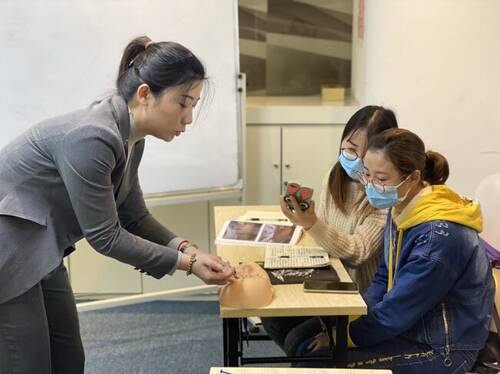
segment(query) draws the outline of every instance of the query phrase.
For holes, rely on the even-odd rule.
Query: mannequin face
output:
[[[221,288],[219,295],[220,304],[223,306],[237,308],[258,308],[266,306],[272,302],[274,293],[270,280],[265,270],[255,263],[243,263],[236,267],[238,277],[235,281],[226,285]]]

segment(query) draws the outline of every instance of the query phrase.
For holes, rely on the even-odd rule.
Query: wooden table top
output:
[[[359,294],[337,294],[315,293],[304,293],[302,284],[291,284],[287,285],[274,285],[275,297],[272,303],[265,307],[254,309],[245,309],[220,307],[221,317],[225,318],[257,316],[257,317],[284,316],[353,315],[364,315],[367,311],[366,305]],[[217,245],[217,254],[234,264],[245,261],[259,262],[264,260],[265,246],[257,246]],[[236,219],[249,210],[259,211],[280,211],[280,206],[220,206],[214,208],[216,234],[227,220]],[[337,272],[341,280],[347,282],[352,281],[339,259],[333,257],[330,262]],[[305,233],[298,243],[303,246],[316,245],[313,239]]]

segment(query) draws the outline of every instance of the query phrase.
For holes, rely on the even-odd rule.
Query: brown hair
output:
[[[372,138],[369,142],[367,150],[383,151],[386,158],[392,162],[403,178],[416,170],[420,170],[422,180],[432,184],[444,184],[449,176],[449,165],[445,157],[438,152],[430,151],[425,152],[425,146],[420,137],[408,130],[404,129],[391,129],[383,132]]]
[[[346,125],[342,134],[341,143],[347,138],[351,136],[356,131],[361,130],[366,131],[368,140],[375,135],[385,130],[398,127],[396,117],[393,111],[380,106],[365,106],[357,111],[349,120]],[[328,183],[328,191],[331,196],[336,207],[345,214],[348,189],[348,183],[350,183],[351,179],[338,161],[330,172]],[[340,152],[341,145],[338,147]]]

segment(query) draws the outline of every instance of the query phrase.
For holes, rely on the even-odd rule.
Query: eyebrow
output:
[[[352,144],[353,145],[357,147],[359,145],[355,143],[349,138],[348,140],[347,138],[347,142]]]
[[[191,99],[191,100],[195,101],[195,99],[193,96],[187,94],[183,94],[180,96],[187,98]],[[199,96],[196,100],[199,100],[200,99]]]
[[[372,174],[379,176],[388,176],[388,173],[380,171],[374,171]],[[364,171],[369,173],[370,172],[366,166],[364,167]]]

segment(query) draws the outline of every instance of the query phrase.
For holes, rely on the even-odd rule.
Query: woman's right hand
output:
[[[318,334],[317,334],[314,339],[308,346],[308,348],[309,352],[313,352],[323,348],[328,348],[329,346],[329,339],[327,334],[323,332],[322,332]]]
[[[227,283],[235,280],[235,268],[231,266],[228,262],[223,261],[219,256],[215,256],[201,251],[196,252],[196,261],[192,266],[192,273],[202,280],[204,283],[209,284],[223,285]],[[189,264],[189,258],[192,256],[187,256]]]
[[[299,204],[294,196],[288,196],[294,208],[293,211],[289,209],[282,195],[280,202],[281,209],[284,214],[293,224],[301,226],[306,230],[308,230],[313,226],[317,219],[315,211],[315,204],[313,200],[310,201],[310,206],[306,210],[302,210]]]

